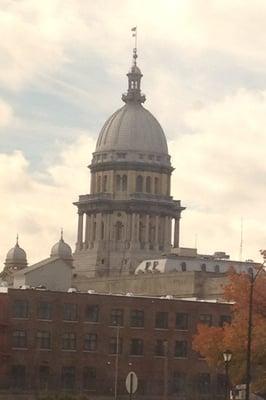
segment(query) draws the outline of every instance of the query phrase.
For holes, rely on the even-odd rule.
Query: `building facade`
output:
[[[183,209],[180,201],[175,201],[171,196],[171,174],[173,170],[170,160],[165,135],[158,121],[143,105],[145,97],[141,92],[141,82],[142,74],[136,62],[137,55],[134,49],[132,66],[128,74],[128,93],[121,95],[125,105],[114,113],[105,123],[100,133],[90,167],[91,175],[91,183],[90,194],[81,195],[75,204],[78,209],[78,229],[76,250],[74,256],[74,263],[77,273],[87,276],[106,276],[133,273],[139,262],[146,258],[156,257],[163,253],[170,253],[172,241],[172,220],[175,224],[173,243],[175,248],[179,246],[179,226],[180,216]]]
[[[86,394],[90,399],[96,397],[113,397],[116,385],[118,398],[126,397],[125,382],[127,374],[132,370],[137,374],[139,382],[136,398],[151,399],[171,398],[192,400],[199,399],[224,399],[224,377],[221,371],[211,371],[203,358],[192,349],[192,339],[199,322],[214,326],[218,326],[230,321],[231,305],[224,303],[189,301],[143,297],[104,295],[89,293],[66,293],[41,290],[25,290],[9,289],[7,294],[0,294],[0,298],[8,298],[7,336],[8,340],[4,347],[9,356],[6,362],[7,373],[1,376],[2,397],[12,392],[16,400],[15,393],[36,396],[46,393],[55,392],[79,393]]]

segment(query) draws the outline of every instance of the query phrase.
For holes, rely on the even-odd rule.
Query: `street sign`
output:
[[[127,375],[126,382],[126,387],[127,391],[130,395],[136,392],[138,385],[138,379],[136,373],[132,371]]]

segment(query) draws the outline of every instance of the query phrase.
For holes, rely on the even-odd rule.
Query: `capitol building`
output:
[[[73,254],[71,247],[65,242],[62,234],[60,240],[52,247],[50,257],[31,266],[27,265],[26,253],[17,242],[7,254],[4,270],[1,274],[2,283],[12,287],[30,287],[43,286],[51,290],[66,290],[71,287],[77,290],[95,290],[105,293],[131,293],[157,295],[169,294],[175,296],[200,297],[215,297],[221,293],[221,287],[229,270],[233,268],[239,273],[254,267],[254,262],[231,261],[225,252],[216,252],[212,255],[199,255],[196,249],[180,248],[180,225],[181,213],[185,209],[180,200],[174,200],[171,195],[171,175],[173,171],[165,134],[159,122],[143,105],[146,99],[141,90],[142,73],[137,64],[137,52],[136,47],[133,51],[132,66],[127,74],[128,82],[127,92],[122,95],[122,100],[125,104],[107,119],[100,132],[90,165],[91,179],[90,194],[81,194],[75,204],[78,216],[76,245]]]

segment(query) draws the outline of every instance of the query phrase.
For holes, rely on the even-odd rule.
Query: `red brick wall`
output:
[[[75,367],[76,377],[76,390],[82,390],[83,367],[94,367],[96,371],[96,386],[93,393],[101,395],[114,395],[115,355],[109,355],[109,339],[116,336],[117,328],[110,326],[110,311],[115,308],[124,310],[124,323],[120,330],[119,335],[123,340],[123,352],[118,358],[118,394],[125,394],[125,378],[130,370],[135,371],[140,380],[139,393],[143,392],[148,395],[161,395],[166,374],[169,381],[169,393],[172,393],[171,384],[174,372],[183,372],[188,376],[189,384],[192,388],[195,378],[199,372],[210,373],[212,392],[215,391],[216,379],[216,374],[211,372],[204,361],[191,349],[191,342],[198,322],[199,314],[212,314],[213,324],[218,326],[220,315],[230,315],[230,308],[228,304],[162,299],[79,293],[66,293],[30,290],[9,290],[9,320],[8,331],[11,356],[9,366],[9,374],[13,365],[24,365],[26,369],[26,389],[31,391],[38,388],[39,380],[38,375],[40,366],[49,366],[52,374],[50,384],[55,391],[60,389],[62,367]],[[29,306],[29,317],[20,319],[12,317],[12,305],[16,299],[27,299]],[[37,317],[37,305],[39,301],[47,301],[53,305],[53,315],[51,321],[40,321]],[[36,337],[38,330],[51,331],[52,345],[51,350],[41,350],[36,348]],[[16,330],[27,330],[27,349],[12,349],[12,333]],[[65,332],[75,332],[77,339],[76,351],[61,350],[61,335]],[[78,304],[78,321],[64,321],[62,309],[64,303]],[[99,323],[90,323],[85,321],[85,307],[89,304],[99,305],[100,314]],[[98,346],[95,352],[84,351],[83,341],[85,333],[96,333],[98,337]],[[130,312],[135,309],[144,310],[144,328],[134,328],[130,326]],[[156,339],[167,340],[169,354],[167,360],[163,357],[158,357],[153,353]],[[175,322],[176,312],[189,313],[189,323],[188,330],[182,331],[175,329]],[[188,340],[188,354],[186,358],[180,359],[174,356],[175,340]],[[132,338],[142,339],[144,344],[144,353],[140,356],[130,356],[130,342]],[[155,329],[155,314],[158,311],[168,312],[168,329]]]

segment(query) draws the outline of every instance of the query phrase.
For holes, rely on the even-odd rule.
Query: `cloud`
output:
[[[77,199],[79,193],[89,193],[89,172],[86,166],[94,149],[94,142],[86,132],[80,132],[77,139],[70,145],[64,146],[61,151],[58,162],[41,173],[32,174],[29,170],[29,162],[20,151],[16,151],[9,155],[0,153],[0,186],[1,200],[0,215],[1,223],[0,227],[1,247],[0,258],[4,261],[6,253],[14,245],[16,233],[19,233],[21,246],[27,251],[28,259],[30,263],[49,256],[51,247],[59,238],[60,228],[64,227],[65,239],[74,247],[76,232],[76,209],[71,203]]]
[[[2,128],[6,126],[11,122],[13,114],[13,111],[10,105],[2,99],[0,97],[0,128]]]
[[[258,249],[265,247],[266,239],[265,179],[266,171],[265,157],[266,137],[265,133],[266,115],[266,91],[248,91],[243,89],[221,101],[198,110],[190,111],[185,115],[186,123],[194,134],[181,136],[170,144],[170,149],[176,169],[173,179],[173,188],[175,195],[183,200],[184,205],[188,205],[188,210],[184,212],[183,221],[183,233],[184,243],[193,244],[196,233],[199,237],[199,243],[202,251],[223,250],[229,251],[236,258],[239,254],[241,217],[244,222],[244,254],[247,258],[258,257]]]

